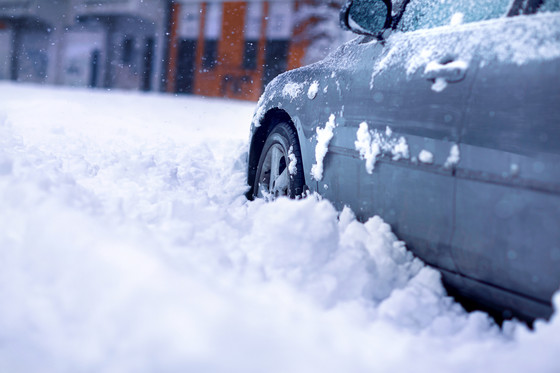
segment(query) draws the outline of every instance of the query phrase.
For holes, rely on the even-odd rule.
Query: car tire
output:
[[[296,198],[300,197],[304,194],[305,186],[301,151],[296,131],[288,123],[280,123],[274,127],[267,137],[259,160],[253,189],[254,197],[261,198],[274,199],[281,196],[287,196],[291,198]]]

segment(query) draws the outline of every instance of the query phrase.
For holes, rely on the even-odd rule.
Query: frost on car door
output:
[[[460,145],[461,160],[457,168],[456,227],[452,247],[459,272],[470,274],[459,287],[466,292],[480,283],[493,285],[495,290],[489,293],[486,302],[497,301],[510,304],[513,309],[533,309],[525,313],[546,316],[551,312],[549,300],[560,284],[560,173],[560,91],[558,87],[560,74],[560,12],[509,18],[479,25],[484,36],[478,49],[482,57],[476,79]]]

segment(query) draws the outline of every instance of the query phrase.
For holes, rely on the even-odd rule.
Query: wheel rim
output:
[[[287,156],[283,148],[280,144],[273,144],[268,150],[262,166],[261,176],[259,186],[259,192],[264,198],[268,195],[275,197],[289,195],[289,189],[290,179],[287,164]]]

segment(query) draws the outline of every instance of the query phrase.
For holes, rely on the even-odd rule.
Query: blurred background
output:
[[[0,0],[0,80],[83,87],[167,92],[252,100],[257,100],[267,83],[281,72],[321,60],[332,50],[353,36],[338,27],[338,12],[344,0],[258,0],[240,1],[146,0]]]

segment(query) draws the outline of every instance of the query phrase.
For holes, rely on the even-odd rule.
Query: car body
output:
[[[358,0],[348,2],[341,14],[342,24],[361,35],[340,47],[323,61],[282,74],[270,83],[259,101],[251,128],[248,174],[251,195],[259,196],[260,165],[267,139],[279,123],[288,124],[297,135],[298,169],[288,174],[303,173],[305,187],[331,201],[339,210],[348,205],[361,221],[377,215],[384,219],[415,255],[439,270],[448,289],[506,317],[516,316],[523,319],[546,318],[552,314],[551,296],[560,286],[560,18],[558,0],[531,1],[489,0],[408,0],[393,1]],[[364,11],[384,17],[369,26],[367,18],[355,20]],[[281,193],[293,196],[302,193],[300,184],[297,192]]]

